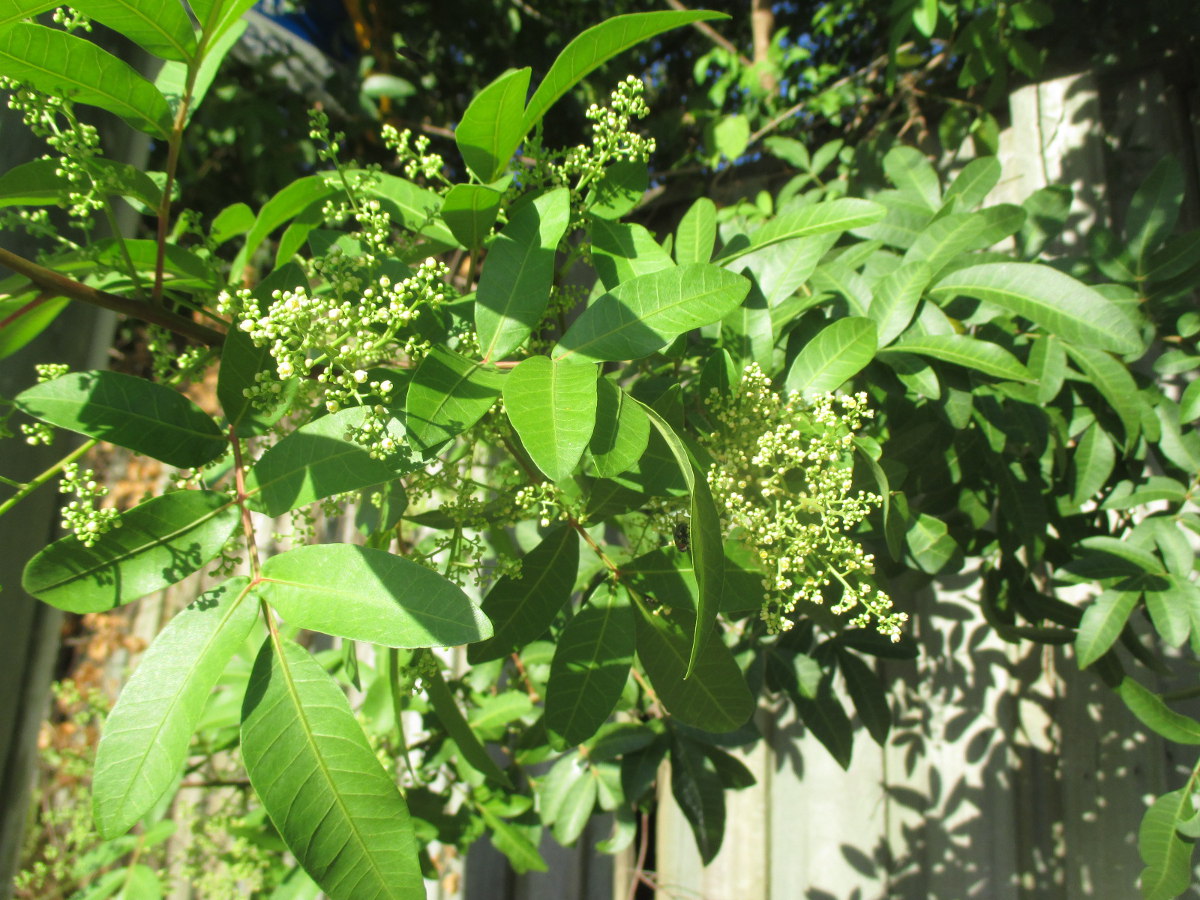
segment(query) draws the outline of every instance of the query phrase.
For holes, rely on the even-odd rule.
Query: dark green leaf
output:
[[[695,743],[683,738],[679,738],[672,742],[671,755],[671,780],[672,794],[692,829],[702,861],[706,865],[716,857],[722,843],[725,826],[724,788],[709,759]]]
[[[390,647],[444,647],[470,643],[491,637],[491,624],[460,588],[433,570],[385,551],[345,544],[332,543],[301,546],[270,558],[263,564],[258,593],[290,623],[306,629]]]
[[[485,185],[471,184],[456,184],[445,196],[441,210],[441,216],[456,239],[466,247],[473,250],[479,249],[483,244],[497,218],[501,206],[502,192]]]
[[[127,448],[181,468],[201,466],[221,455],[228,448],[228,442],[215,422],[189,399],[171,388],[126,374],[106,370],[72,373],[30,388],[16,397],[17,407],[29,415],[54,425]]]
[[[186,759],[191,739],[209,696],[231,657],[242,646],[257,619],[258,607],[248,596],[249,578],[238,576],[206,592],[169,622],[144,654],[108,716],[97,751],[92,791],[94,815],[99,832],[108,840],[125,833],[156,804],[175,783]]]
[[[462,714],[438,667],[426,682],[426,688],[435,713],[467,763],[498,786],[513,789],[510,780],[490,756]]]
[[[1097,389],[1116,413],[1124,427],[1127,447],[1132,447],[1136,442],[1141,430],[1141,403],[1136,384],[1127,367],[1109,353],[1089,346],[1078,346],[1068,343],[1063,345],[1072,360],[1087,377],[1087,381]]]
[[[715,733],[731,731],[744,725],[754,711],[754,699],[732,655],[721,640],[714,636],[705,641],[689,676],[688,663],[695,629],[693,615],[686,609],[659,609],[652,613],[638,608],[642,613],[637,620],[637,655],[658,697],[671,716],[688,725]]]
[[[1129,205],[1125,223],[1125,235],[1129,252],[1135,261],[1139,275],[1146,273],[1149,255],[1174,229],[1184,197],[1184,177],[1182,169],[1175,159],[1169,156],[1162,158],[1136,192]]]
[[[192,58],[197,48],[191,22],[178,0],[77,0],[75,8],[128,38],[152,54],[171,60],[186,61]]]
[[[1075,641],[1077,663],[1080,669],[1086,668],[1106,653],[1117,640],[1138,600],[1138,592],[1111,590],[1099,594],[1084,612]]]
[[[241,750],[247,773],[260,800],[291,852],[332,900],[415,900],[425,895],[413,829],[405,801],[377,759],[340,688],[306,650],[277,636],[265,641],[250,678],[243,707]]]
[[[816,698],[810,699],[798,695],[793,698],[800,716],[805,725],[829,752],[836,762],[844,769],[849,769],[853,746],[853,732],[850,721],[832,689],[830,677],[822,680]]]
[[[588,448],[597,473],[602,477],[611,477],[625,472],[641,458],[648,446],[650,423],[641,405],[636,402],[623,390],[607,379],[601,377],[597,382],[598,392],[595,427]]]
[[[1031,372],[1010,353],[998,345],[979,338],[957,334],[929,334],[906,336],[881,353],[901,352],[934,358],[979,371],[994,378],[1022,382],[1036,381]]]
[[[62,538],[39,552],[26,566],[22,582],[25,591],[68,613],[101,612],[174,584],[201,567],[218,554],[239,523],[237,505],[216,491],[174,491],[151,499],[119,515],[120,526],[103,535],[89,548],[72,535]]]
[[[275,516],[332,495],[377,485],[420,467],[420,461],[407,457],[403,425],[396,419],[389,420],[385,436],[395,444],[393,455],[386,460],[373,459],[365,446],[346,438],[347,431],[361,425],[367,414],[367,409],[357,407],[324,416],[294,431],[269,449],[246,475],[246,491],[251,497],[251,508]]]
[[[495,633],[491,639],[468,648],[468,658],[472,665],[500,658],[542,635],[570,597],[578,567],[579,553],[579,539],[574,529],[559,525],[522,559],[521,572],[518,577],[504,576],[494,584],[483,601],[482,610],[492,622]]]
[[[545,718],[547,730],[563,746],[576,746],[591,738],[613,711],[627,680],[635,649],[635,616],[624,590],[611,590],[605,586],[593,593],[591,601],[572,618],[558,639],[547,688]]]
[[[891,713],[880,677],[859,657],[839,647],[838,664],[845,679],[847,688],[853,701],[859,717],[874,741],[881,747],[885,746],[891,723]]]
[[[474,425],[492,406],[501,393],[504,375],[498,371],[436,345],[415,371],[407,393],[406,422],[412,441],[423,450],[432,450]]]

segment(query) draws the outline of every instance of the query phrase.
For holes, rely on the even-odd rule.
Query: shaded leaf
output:
[[[649,420],[640,404],[636,402],[622,389],[608,379],[600,378],[597,382],[598,391],[595,427],[588,446],[597,474],[603,477],[611,477],[626,471],[646,452],[650,431]]]
[[[491,639],[468,648],[468,658],[472,665],[499,658],[541,636],[568,600],[575,581],[579,557],[579,538],[574,530],[565,526],[558,526],[547,534],[540,544],[523,557],[519,577],[504,576],[494,584],[482,602],[482,610],[493,623],[494,635]]]
[[[500,209],[503,193],[485,185],[471,184],[457,184],[452,187],[443,200],[441,215],[454,237],[466,247],[472,249],[480,248],[496,220]]]
[[[1011,353],[998,345],[982,339],[960,334],[928,334],[907,336],[895,342],[891,347],[881,353],[900,352],[929,357],[973,369],[995,378],[1026,383],[1036,381],[1031,372]]]
[[[496,785],[512,790],[512,784],[508,777],[491,757],[461,712],[443,676],[439,665],[429,676],[425,683],[427,693],[436,715],[466,762]]]
[[[492,406],[501,393],[505,375],[479,362],[473,361],[443,347],[435,346],[420,364],[414,373],[407,392],[406,421],[412,441],[423,450],[432,450],[474,425]]]
[[[546,728],[562,746],[577,746],[592,737],[613,711],[627,680],[635,649],[635,614],[624,591],[602,587],[592,595],[592,600],[570,620],[558,639],[547,685],[545,714]]]
[[[726,814],[724,799],[724,788],[710,760],[694,742],[679,737],[671,744],[671,784],[672,794],[691,827],[703,863],[707,865],[716,857],[723,840]]]

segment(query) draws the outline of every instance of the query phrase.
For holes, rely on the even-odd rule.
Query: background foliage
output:
[[[914,654],[893,585],[981,566],[980,607],[1004,639],[1069,645],[1151,730],[1187,746],[1200,742],[1200,727],[1143,684],[1200,646],[1194,548],[1200,468],[1196,233],[1175,232],[1186,178],[1170,159],[1157,166],[1118,221],[1070,258],[1044,256],[1068,212],[1064,191],[1048,187],[1018,205],[986,203],[1003,172],[989,155],[941,175],[923,152],[941,141],[994,150],[998,110],[1013,81],[1119,54],[1117,41],[1039,3],[776,6],[726,19],[680,11],[635,14],[621,5],[390,5],[387,18],[356,14],[325,48],[339,73],[307,126],[266,60],[222,60],[249,3],[221,0],[176,3],[78,3],[80,10],[166,62],[154,85],[88,40],[75,20],[27,24],[51,5],[22,0],[0,18],[0,63],[18,107],[57,158],[27,161],[0,178],[8,221],[48,240],[37,263],[8,252],[0,352],[12,353],[76,301],[108,306],[141,323],[124,339],[133,372],[44,370],[9,406],[27,440],[52,440],[51,425],[90,438],[47,473],[9,478],[1,513],[62,474],[67,534],[27,563],[24,590],[67,612],[96,616],[208,568],[217,577],[152,643],[106,721],[90,784],[94,821],[49,822],[79,861],[65,868],[34,837],[20,891],[155,897],[166,871],[151,866],[180,777],[241,786],[208,849],[232,883],[261,896],[422,897],[436,844],[467,847],[485,833],[519,872],[541,868],[540,832],[572,844],[596,812],[614,814],[611,853],[646,835],[661,761],[706,862],[723,843],[726,793],[752,780],[732,750],[755,742],[755,705],[790,706],[844,767],[856,726],[887,742],[892,714],[873,660]],[[1144,896],[1174,897],[1190,886],[1196,771],[1152,805],[1140,827]],[[95,508],[105,489],[77,461],[100,440],[182,469],[171,488],[128,508]],[[149,171],[103,158],[103,138],[75,114],[94,105],[155,140]],[[1169,12],[1132,22],[1117,63],[1187,47]],[[274,556],[257,546],[256,515],[295,517],[294,537]],[[120,202],[144,212],[145,235],[114,237],[103,228]],[[751,178],[764,187],[719,207],[708,196]],[[354,542],[329,539],[339,518],[358,530]],[[430,649],[466,646],[467,668]],[[257,867],[234,866],[243,841]]]

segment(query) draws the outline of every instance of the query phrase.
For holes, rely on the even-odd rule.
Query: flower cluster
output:
[[[80,470],[76,463],[69,463],[64,466],[60,490],[64,494],[74,494],[76,498],[70,501],[62,510],[62,527],[66,530],[72,530],[80,541],[86,546],[91,546],[103,534],[120,525],[118,510],[110,508],[101,509],[94,507],[95,500],[108,494],[108,488],[95,481],[95,473],[90,469]]]
[[[858,610],[849,627],[864,627],[873,620],[877,631],[897,641],[907,614],[893,612],[890,598],[872,585],[873,559],[849,534],[881,502],[879,496],[852,488],[852,438],[864,418],[872,416],[863,394],[844,396],[823,395],[808,401],[794,393],[780,396],[757,366],[749,366],[733,395],[712,397],[710,407],[720,427],[707,443],[715,461],[708,474],[709,483],[727,521],[740,531],[742,539],[755,549],[765,573],[762,618],[772,633],[788,630],[792,625],[790,617],[799,602],[823,603],[825,588],[837,584],[841,589],[839,602],[830,609],[838,615]]]
[[[327,410],[333,413],[344,407],[365,406],[376,413],[359,427],[353,438],[385,455],[394,447],[382,446],[389,442],[386,406],[393,401],[394,384],[385,377],[372,377],[369,370],[399,354],[415,359],[427,349],[427,342],[407,328],[424,306],[435,308],[446,302],[447,266],[430,257],[409,277],[394,283],[384,275],[351,300],[338,291],[311,296],[303,287],[272,293],[273,303],[265,314],[260,313],[250,292],[222,293],[217,306],[223,314],[232,316],[256,346],[268,348],[275,362],[278,379],[287,380],[314,372],[316,383],[323,388]],[[273,406],[282,391],[281,382],[259,372],[255,386],[245,389],[245,395],[261,408]]]

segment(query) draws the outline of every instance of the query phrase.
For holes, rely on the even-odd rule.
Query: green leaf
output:
[[[61,31],[34,24],[19,23],[0,30],[0,74],[28,84],[44,93],[67,96],[77,102],[100,107],[122,118],[135,128],[161,138],[167,138],[172,130],[171,114],[166,100],[158,90],[126,63],[89,41]]]
[[[608,165],[589,191],[584,207],[589,216],[594,219],[616,220],[628,214],[639,205],[649,186],[649,171],[646,162],[638,160],[619,160]]]
[[[1130,677],[1125,677],[1116,690],[1131,712],[1150,730],[1170,741],[1191,746],[1200,745],[1200,723],[1190,717],[1174,712],[1167,707],[1160,696],[1151,692]]]
[[[571,41],[558,56],[528,103],[522,122],[522,136],[530,130],[556,101],[593,70],[623,51],[655,35],[691,23],[727,17],[722,14],[707,11],[691,12],[661,11],[616,16],[583,32]]]
[[[690,548],[697,585],[697,597],[695,611],[695,627],[684,678],[691,677],[706,643],[709,639],[721,608],[725,577],[725,561],[721,522],[705,474],[691,458],[686,448],[669,423],[653,408],[642,406],[651,422],[670,450],[690,491],[691,537]]]
[[[1138,275],[1146,274],[1150,252],[1162,243],[1175,226],[1185,194],[1183,171],[1178,162],[1170,157],[1163,157],[1135,193],[1128,207],[1125,224],[1125,234],[1128,250],[1135,261]]]
[[[922,230],[906,253],[904,259],[909,262],[919,260],[927,263],[935,275],[943,270],[961,254],[968,251],[986,249],[1020,229],[1026,218],[1026,212],[1018,206],[1003,205],[972,212],[951,214],[935,219]]]
[[[920,570],[930,574],[936,574],[949,562],[958,549],[944,522],[932,516],[922,513],[912,523],[907,530],[906,537],[908,548]]]
[[[623,473],[636,463],[647,450],[650,430],[649,420],[640,404],[636,402],[622,389],[606,378],[600,378],[597,382],[598,391],[595,427],[588,446],[597,474],[607,478]]]
[[[1106,653],[1120,635],[1138,600],[1138,592],[1112,590],[1101,593],[1084,611],[1075,641],[1077,663],[1080,669],[1086,668]]]
[[[1187,385],[1179,401],[1179,419],[1181,423],[1191,423],[1200,417],[1200,379]]]
[[[541,320],[545,312],[553,282],[556,249],[566,229],[570,214],[568,190],[560,188],[544,194],[519,209],[502,231],[490,249],[476,293],[475,320],[482,356],[485,362],[503,358],[519,347]]]
[[[216,423],[189,399],[171,388],[126,374],[105,370],[73,373],[36,385],[21,393],[15,400],[17,407],[27,414],[54,425],[127,448],[181,468],[201,466],[221,455],[229,444]]]
[[[27,18],[31,18],[44,12],[54,9],[61,4],[55,0],[0,0],[0,28],[3,28]]]
[[[710,130],[712,145],[710,157],[722,157],[730,161],[736,160],[745,151],[750,135],[750,127],[748,119],[741,114],[722,116],[716,119]]]
[[[708,865],[716,856],[723,841],[726,813],[724,799],[724,787],[711,761],[696,743],[681,737],[671,743],[671,784],[672,794],[692,829],[703,865]]]
[[[822,679],[816,698],[808,699],[801,695],[793,695],[793,701],[804,724],[828,751],[841,768],[848,770],[851,761],[853,746],[853,730],[849,719],[833,691],[831,678],[826,677]]]
[[[191,738],[209,697],[229,660],[245,641],[257,620],[258,606],[248,596],[249,578],[237,576],[206,592],[173,618],[154,640],[141,659],[106,720],[97,751],[92,791],[94,816],[101,835],[110,840],[126,832],[155,805],[174,784],[187,757]]]
[[[839,647],[838,652],[838,665],[844,677],[848,691],[853,701],[859,717],[874,741],[881,747],[885,746],[891,723],[891,714],[884,689],[879,677],[866,662],[854,654]]]
[[[882,162],[884,172],[896,187],[916,198],[932,212],[936,212],[942,205],[941,187],[936,172],[924,154],[912,147],[902,145],[889,149]],[[936,13],[936,0],[933,4]]]
[[[574,361],[603,361],[641,358],[667,345],[679,335],[719,320],[738,306],[749,292],[750,282],[745,278],[710,264],[692,264],[650,273],[622,283],[590,305],[568,329],[553,352],[556,358],[570,358]]]
[[[1031,372],[1008,351],[992,342],[966,335],[954,334],[929,334],[907,336],[894,343],[884,354],[891,352],[903,352],[936,359],[973,369],[998,379],[1028,383],[1036,381]]]
[[[1127,354],[1140,352],[1143,343],[1134,324],[1115,304],[1093,289],[1065,274],[1047,266],[1024,263],[986,263],[957,270],[939,281],[929,292],[941,303],[963,294],[990,303],[1010,313],[1023,317],[1075,345]]]
[[[1087,378],[1087,382],[1096,388],[1116,413],[1124,428],[1127,448],[1134,446],[1141,431],[1141,409],[1142,405],[1136,383],[1126,366],[1107,352],[1087,346],[1077,346],[1067,343],[1063,348]]]
[[[503,193],[487,186],[475,184],[456,184],[445,196],[441,210],[441,216],[456,239],[469,249],[476,250],[482,246],[496,220],[501,204]]]
[[[590,819],[597,798],[598,780],[594,770],[589,767],[582,772],[581,777],[574,779],[560,800],[553,825],[553,833],[556,840],[564,846],[572,844],[580,835]]]
[[[298,547],[266,560],[256,591],[290,623],[307,629],[359,641],[403,648],[456,646],[486,639],[493,633],[489,621],[460,588],[431,569],[387,552],[348,544],[329,543]]]
[[[483,805],[480,812],[487,827],[491,832],[491,840],[496,849],[504,854],[517,873],[524,873],[534,871],[543,872],[548,871],[548,866],[538,851],[537,846],[524,834],[522,830],[498,817]]]
[[[691,263],[706,263],[713,258],[713,247],[716,241],[716,204],[706,197],[699,197],[680,218],[674,243],[674,254],[679,265],[687,265]]]
[[[682,723],[714,733],[733,731],[746,723],[754,711],[755,701],[731,653],[716,636],[706,640],[689,674],[689,659],[695,629],[693,615],[686,609],[672,608],[669,613],[664,609],[651,613],[639,605],[640,614],[637,619],[637,655],[659,699],[669,714]]]
[[[557,482],[569,477],[576,468],[594,432],[597,410],[597,367],[593,365],[577,365],[543,356],[533,356],[525,359],[511,371],[505,383],[504,398],[507,415],[533,461],[550,480]]]
[[[0,178],[0,206],[55,205],[64,200],[71,189],[70,182],[61,175],[61,162],[51,159],[35,159],[10,168]]]
[[[610,290],[622,283],[642,275],[674,267],[671,256],[644,226],[610,221],[606,219],[592,218],[590,222],[593,254],[593,264],[604,286]]]
[[[590,602],[571,619],[558,639],[547,685],[545,719],[547,729],[560,746],[575,746],[591,738],[611,714],[627,681],[635,649],[635,616],[624,590],[613,590],[605,585],[594,593]]]
[[[442,244],[446,248],[455,247],[455,237],[436,219],[442,204],[442,197],[435,191],[421,187],[406,179],[393,175],[365,170],[349,169],[344,173],[348,179],[362,178],[364,182],[363,192],[382,201],[384,208],[390,211],[404,227],[434,242],[435,246],[431,248],[417,248],[409,258],[422,259],[430,252],[437,252]]]
[[[531,73],[529,66],[521,69],[509,70],[480,91],[471,102],[454,132],[455,141],[469,169],[484,183],[491,182],[501,174],[527,131],[522,119]]]
[[[981,204],[998,182],[1002,173],[1001,162],[995,156],[987,156],[970,161],[957,176],[945,193],[944,200],[947,204],[953,199],[958,198],[958,209],[972,210]]]
[[[808,205],[795,212],[778,216],[752,233],[748,238],[728,243],[718,255],[715,261],[724,264],[762,247],[799,237],[830,232],[839,232],[867,226],[884,218],[887,210],[875,202],[853,198],[842,198]]]
[[[138,44],[148,52],[164,59],[186,61],[192,59],[197,47],[192,25],[179,0],[78,0],[74,7]]]
[[[355,407],[324,416],[292,432],[266,451],[246,475],[246,492],[251,496],[250,507],[274,517],[326,497],[387,482],[400,474],[420,468],[420,461],[395,454],[386,461],[372,458],[366,446],[344,438],[347,430],[360,426],[369,412],[365,408]],[[386,437],[394,442],[399,450],[404,450],[404,431],[400,421],[392,419],[387,426]]]
[[[1080,439],[1072,458],[1074,469],[1074,481],[1070,503],[1073,508],[1078,508],[1095,496],[1107,481],[1113,470],[1116,460],[1116,450],[1106,431],[1097,423],[1093,423]]]
[[[407,394],[406,421],[411,439],[421,450],[431,450],[468,429],[487,413],[501,393],[505,375],[481,362],[473,361],[441,346],[435,346],[414,372]]]
[[[342,190],[333,173],[318,173],[296,179],[276,193],[261,208],[252,227],[247,234],[245,242],[235,258],[230,271],[242,271],[259,247],[273,231],[311,206]]]
[[[186,112],[185,125],[189,123],[205,97],[217,73],[229,52],[238,42],[247,28],[246,21],[236,21],[214,40],[210,39],[205,47],[203,59],[190,85],[191,99]],[[168,60],[159,70],[153,84],[167,100],[172,113],[177,113],[189,88],[189,63]]]
[[[199,21],[202,33],[206,38],[209,46],[216,42],[230,30],[240,22],[242,16],[255,4],[256,0],[189,0],[189,4]]]
[[[1172,574],[1167,576],[1165,586],[1158,588],[1148,588],[1144,594],[1144,601],[1155,629],[1164,642],[1173,647],[1179,647],[1188,639],[1192,624],[1192,617],[1200,600],[1200,588],[1180,576]]]
[[[1138,835],[1138,851],[1146,867],[1141,874],[1139,883],[1143,900],[1170,900],[1187,892],[1192,883],[1192,860],[1194,852],[1194,843],[1181,837],[1177,832],[1178,823],[1189,818],[1194,810],[1187,790],[1177,790],[1163,795],[1157,799],[1143,817]]]
[[[76,613],[101,612],[174,584],[215,558],[237,526],[240,515],[234,502],[214,491],[175,491],[149,500],[119,515],[120,526],[104,534],[89,548],[71,534],[42,549],[26,566],[21,584],[28,593],[59,609]]]
[[[579,539],[573,528],[558,526],[548,533],[541,543],[522,559],[520,576],[503,576],[490,589],[482,604],[482,610],[492,622],[495,632],[491,639],[468,647],[468,659],[473,665],[500,658],[542,635],[569,599],[578,568],[579,554]]]
[[[455,743],[464,761],[498,786],[512,790],[511,781],[490,756],[458,707],[438,665],[424,683],[435,713],[450,737]]]
[[[19,316],[6,324],[0,331],[0,359],[10,356],[27,345],[53,323],[70,302],[67,298],[60,298],[41,303],[34,307],[27,306],[36,299],[31,295],[28,300],[24,297],[10,301],[0,301],[0,321],[21,312]]]
[[[933,272],[925,262],[917,261],[903,264],[883,278],[874,286],[872,299],[867,311],[869,317],[876,323],[878,331],[877,339],[879,347],[886,347],[906,330],[913,317],[922,294],[932,278]]]
[[[339,686],[307,652],[292,642],[277,637],[267,640],[257,658],[245,696],[241,734],[241,752],[250,781],[281,837],[306,871],[333,900],[420,900],[425,894],[412,824],[403,797],[376,757]]]
[[[877,331],[875,322],[865,317],[845,317],[827,325],[805,345],[788,370],[785,385],[787,390],[800,392],[808,396],[832,391],[859,372],[873,359],[877,349]]]
[[[820,261],[837,240],[838,233],[829,232],[808,237],[791,239],[762,248],[740,257],[734,269],[745,272],[748,267],[760,290],[768,308],[785,322],[791,317],[780,309],[795,294],[798,288],[810,280]],[[743,309],[751,306],[748,300]]]

